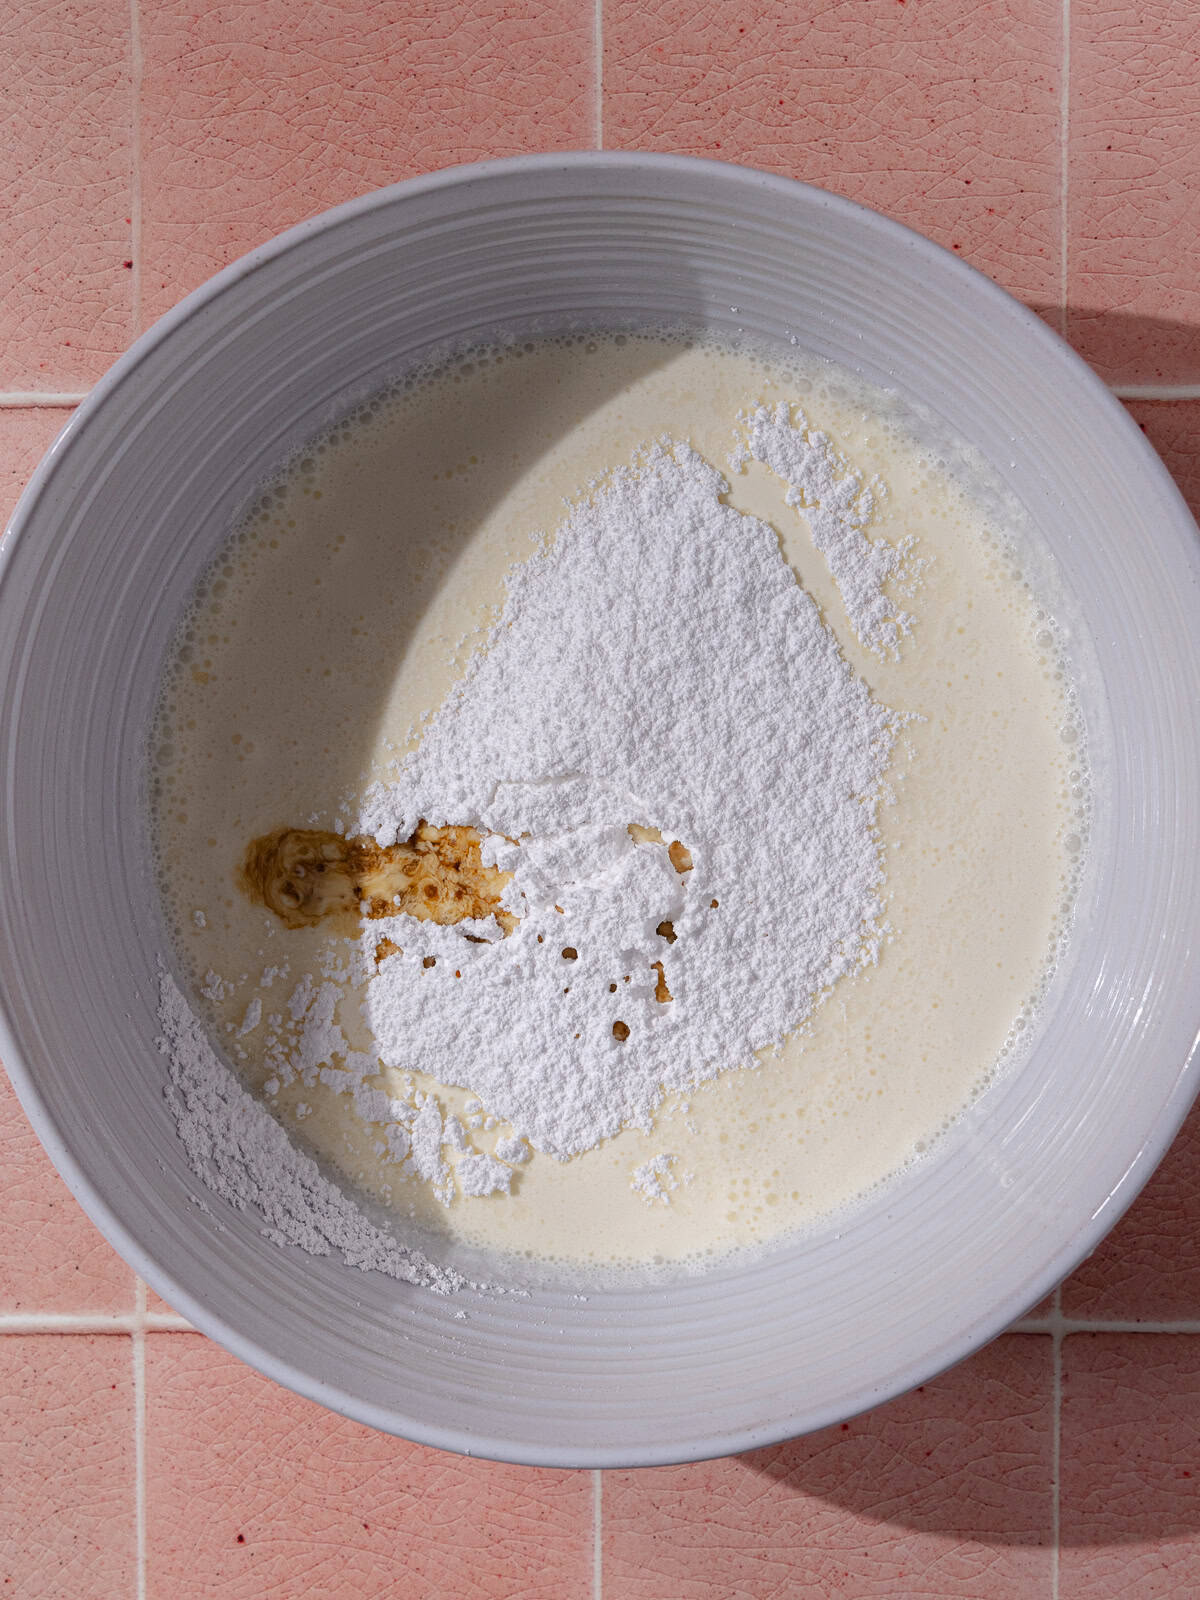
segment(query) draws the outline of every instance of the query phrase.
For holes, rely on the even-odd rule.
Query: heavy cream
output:
[[[820,1220],[913,1159],[960,1110],[1028,1024],[1065,923],[1080,832],[1083,779],[1071,742],[1074,724],[1049,621],[1019,572],[1020,548],[989,524],[973,495],[881,397],[856,393],[834,374],[680,339],[599,336],[475,352],[369,405],[309,449],[261,498],[198,594],[167,672],[156,744],[155,816],[162,880],[178,947],[218,1039],[249,1085],[309,1145],[409,1223],[509,1253],[610,1265],[705,1259]],[[674,1089],[651,1115],[564,1163],[471,1089],[470,1067],[406,1071],[402,1029],[394,1025],[381,1071],[357,915],[296,926],[244,890],[246,846],[280,831],[353,838],[373,785],[388,785],[457,684],[505,599],[505,573],[597,483],[666,433],[728,476],[728,523],[767,523],[870,704],[896,713],[885,800],[871,815],[886,926],[821,994],[797,994],[803,1025],[758,1064]],[[777,455],[739,412],[799,401],[809,424],[832,435],[849,471],[881,480],[865,533],[873,547],[911,556],[884,584],[887,607],[912,619],[906,636],[873,633],[819,523],[820,506],[791,505]],[[423,949],[408,992],[435,1008],[454,929],[429,930],[402,908],[371,921],[368,944],[396,969]],[[635,976],[649,1027],[687,945],[650,947]],[[620,802],[613,818],[653,831],[615,850],[670,877],[664,828]],[[360,1093],[344,1090],[348,1058],[357,1060]],[[674,649],[696,643],[681,621]],[[630,562],[629,585],[651,579]],[[312,1071],[287,1071],[302,1054]],[[487,1174],[504,1169],[506,1193]]]

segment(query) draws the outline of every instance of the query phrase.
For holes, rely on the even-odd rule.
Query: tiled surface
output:
[[[1060,292],[1059,133],[1061,3],[1057,0],[913,0],[908,4],[813,0],[785,6],[776,0],[719,0],[698,9],[688,0],[611,0],[606,7],[604,134],[606,146],[695,153],[762,167],[823,186],[898,217],[979,265],[1012,291],[1044,305],[1056,304]]]
[[[1,0],[0,47],[5,64],[0,130],[0,390],[76,389],[96,379],[128,343],[132,330],[132,99],[129,0],[49,0],[32,8],[18,0]]]
[[[151,319],[224,264],[292,224],[343,200],[422,171],[488,157],[587,145],[592,126],[592,13],[578,0],[345,0],[297,5],[281,0],[198,7],[187,0],[141,0],[141,34],[145,65],[140,108],[143,190],[143,307]]]
[[[1144,392],[1131,407],[1195,506],[1200,506],[1200,267],[1197,257],[1200,14],[1190,0],[806,0],[684,6],[677,0],[478,0],[469,4],[90,1],[0,8],[6,63],[0,182],[0,492],[6,508],[68,413],[28,399],[82,392],[136,331],[220,264],[282,227],[370,186],[461,159],[596,143],[741,159],[832,187],[928,232],[1034,304],[1117,384]],[[610,1600],[760,1600],[809,1595],[1101,1600],[1200,1593],[1200,1228],[1200,1126],[1193,1118],[1143,1198],[1031,1325],[916,1393],[829,1433],[733,1461],[647,1473],[545,1474],[455,1459],[372,1435],[274,1389],[190,1332],[150,1330],[179,1325],[95,1235],[42,1157],[6,1085],[0,1092],[0,1593],[122,1600],[138,1597],[540,1594]]]
[[[1197,398],[1189,401],[1133,403],[1128,407],[1168,467],[1189,504],[1194,516],[1200,519],[1200,384]]]
[[[281,1390],[195,1334],[163,1333],[146,1338],[147,1539],[152,1600],[199,1600],[213,1593],[250,1600],[293,1600],[301,1572],[306,1593],[327,1597],[414,1597],[440,1594],[468,1600],[519,1596],[549,1600],[591,1600],[593,1489],[588,1475],[463,1460],[380,1435]]]
[[[145,1291],[147,1312],[156,1314],[177,1315],[172,1307],[147,1285]]]
[[[44,1335],[0,1337],[0,1594],[49,1600],[105,1600],[134,1594],[136,1573],[133,1372],[129,1340],[116,1336]]]
[[[0,409],[0,524],[6,523],[35,468],[71,414],[71,409],[45,406],[34,409]]]
[[[6,1077],[0,1073],[0,1317],[7,1314],[132,1312],[134,1304],[134,1276],[83,1214],[46,1157],[23,1112]]]
[[[1062,1288],[1063,1310],[1068,1317],[1158,1323],[1182,1320],[1200,1322],[1200,1111],[1191,1113],[1176,1141],[1132,1208]]]
[[[1080,1334],[1065,1341],[1063,1349],[1062,1484],[1060,1600],[1100,1600],[1109,1596],[1160,1597],[1164,1599],[1200,1594],[1200,1340],[1196,1336]]]
[[[1049,1592],[1054,1515],[1050,1484],[1053,1436],[1052,1340],[1036,1335],[1009,1335],[950,1373],[861,1418],[777,1448],[685,1467],[605,1474],[603,1505],[605,1593],[631,1600],[723,1600],[732,1595],[788,1596],[790,1600],[824,1600],[825,1595],[883,1596],[935,1595],[1014,1600]]]
[[[1200,9],[1184,0],[1148,0],[1135,8],[1119,0],[1074,0],[1072,7],[1070,125],[1071,154],[1069,227],[1072,248],[1068,283],[1073,339],[1110,382],[1200,381],[1200,214],[1195,203],[1200,180],[1200,141],[1195,136],[1200,58]]]

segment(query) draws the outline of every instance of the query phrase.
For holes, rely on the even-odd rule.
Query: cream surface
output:
[[[598,337],[479,352],[366,409],[310,448],[261,498],[202,586],[167,670],[155,742],[153,804],[163,889],[179,951],[218,1038],[247,1081],[310,1146],[399,1213],[435,1232],[514,1254],[612,1265],[707,1259],[821,1219],[913,1159],[959,1111],[1027,1026],[1065,924],[1078,852],[1083,785],[1051,622],[1020,573],[1020,556],[943,463],[892,416],[887,397],[856,392],[835,374],[716,346],[652,337]],[[876,966],[841,981],[802,1031],[751,1071],[732,1072],[664,1105],[650,1133],[631,1130],[564,1164],[540,1154],[518,1168],[511,1194],[457,1199],[448,1209],[389,1155],[381,1128],[363,1123],[346,1096],[296,1085],[273,1093],[265,1039],[304,976],[322,981],[341,964],[344,939],[322,928],[290,929],[238,891],[235,872],[248,840],[282,826],[345,828],[359,797],[439,706],[504,595],[504,575],[590,482],[666,432],[725,469],[747,406],[797,400],[858,469],[886,484],[870,533],[892,541],[915,537],[922,577],[903,603],[915,622],[895,661],[865,649],[849,627],[835,584],[779,480],[758,462],[730,477],[730,504],[767,520],[854,669],[886,705],[914,714],[888,776],[895,800],[880,811],[889,935]],[[444,1109],[471,1121],[470,1095],[423,1081]],[[348,992],[339,1019],[359,1049],[371,1044]],[[492,1152],[513,1130],[483,1123],[470,1131],[476,1148]],[[409,1086],[389,1073],[379,1086],[402,1096]]]

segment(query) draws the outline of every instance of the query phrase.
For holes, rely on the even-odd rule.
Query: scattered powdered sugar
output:
[[[214,969],[209,969],[205,974],[201,992],[204,998],[215,1004],[228,996],[233,991],[234,985],[229,980],[223,979]]]
[[[318,1256],[337,1249],[348,1264],[443,1293],[463,1286],[464,1280],[451,1270],[439,1268],[374,1225],[338,1188],[323,1177],[314,1161],[296,1148],[271,1113],[244,1090],[214,1052],[202,1024],[197,1020],[172,977],[162,968],[159,981],[160,1047],[167,1060],[169,1080],[166,1095],[190,1163],[212,1192],[238,1209],[256,1206],[266,1218],[265,1236],[276,1243],[296,1246]]]
[[[631,1124],[647,1129],[664,1094],[755,1063],[755,1051],[781,1041],[839,978],[876,958],[882,872],[874,823],[881,782],[900,720],[852,672],[817,609],[782,558],[773,528],[722,503],[725,479],[690,447],[665,441],[574,509],[555,538],[512,573],[501,618],[395,778],[369,792],[354,828],[388,844],[411,833],[418,822],[471,824],[485,833],[484,858],[512,875],[502,903],[521,920],[507,938],[492,920],[448,926],[414,922],[367,983],[365,1012],[384,1063],[467,1089],[538,1150],[566,1160]],[[814,467],[802,481],[849,607],[880,632],[887,607],[877,593],[895,555],[865,541],[861,486]],[[754,431],[776,449],[784,418],[755,418]],[[691,857],[681,872],[667,848],[678,840]],[[806,436],[794,429],[796,451],[780,464],[791,470]],[[364,952],[378,940],[375,923],[363,934]],[[662,836],[638,842],[629,824]]]
[[[662,1153],[634,1169],[631,1179],[631,1188],[649,1203],[670,1204],[670,1193],[692,1180],[690,1174],[675,1175],[674,1167],[677,1157],[669,1153]]]
[[[262,1002],[260,996],[253,996],[249,1002],[241,1024],[237,1031],[238,1037],[244,1037],[257,1029],[261,1023],[262,1015]]]
[[[456,1166],[456,1175],[463,1194],[468,1197],[481,1197],[498,1192],[508,1193],[512,1176],[512,1168],[486,1154],[477,1153],[465,1156]]]
[[[503,1161],[517,1165],[524,1165],[530,1158],[531,1152],[523,1140],[516,1138],[502,1138],[497,1143],[495,1149],[496,1156]]]
[[[789,484],[786,502],[805,512],[816,547],[823,553],[837,584],[850,622],[863,644],[878,654],[894,652],[899,637],[910,630],[912,618],[897,609],[881,585],[903,573],[911,546],[907,540],[894,545],[882,540],[872,541],[866,533],[874,511],[875,489],[864,484],[861,475],[852,469],[823,432],[809,429],[803,413],[781,402],[772,410],[762,405],[743,417],[749,439],[730,456],[731,468],[739,472],[750,458],[760,462]]]

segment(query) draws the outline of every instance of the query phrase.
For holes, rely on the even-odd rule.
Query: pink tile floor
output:
[[[1186,0],[906,0],[470,0],[209,0],[46,0],[37,7],[0,0],[5,62],[0,173],[0,494],[5,512],[72,405],[141,328],[219,266],[285,226],[362,190],[425,169],[505,153],[602,145],[704,154],[800,176],[873,205],[939,239],[1037,308],[1115,386],[1200,511],[1200,7]],[[0,1593],[57,1600],[538,1595],[561,1600],[761,1600],[869,1596],[1087,1600],[1200,1593],[1200,1113],[1194,1115],[1134,1209],[1046,1307],[957,1370],[846,1426],[741,1458],[652,1472],[560,1473],[461,1460],[372,1434],[271,1386],[189,1330],[112,1254],[61,1185],[0,1079]]]

